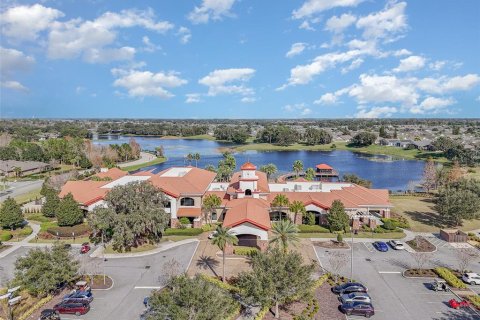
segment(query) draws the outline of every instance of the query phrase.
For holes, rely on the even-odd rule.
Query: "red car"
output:
[[[90,305],[87,303],[78,303],[62,302],[56,305],[53,308],[57,314],[74,314],[78,316],[85,314],[90,310]]]
[[[82,254],[88,253],[89,252],[91,248],[89,244],[87,243],[86,243],[82,244],[82,246],[80,252]]]

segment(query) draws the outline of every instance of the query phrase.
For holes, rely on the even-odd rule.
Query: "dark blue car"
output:
[[[386,252],[388,251],[388,247],[386,243],[381,241],[377,241],[373,243],[373,245],[377,250],[382,252]]]

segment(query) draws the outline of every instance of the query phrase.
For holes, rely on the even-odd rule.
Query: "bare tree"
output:
[[[426,163],[424,168],[423,175],[423,180],[422,185],[424,189],[425,189],[427,193],[436,188],[437,182],[437,174],[434,162],[431,158],[429,158]]]
[[[415,261],[418,270],[419,269],[423,269],[426,264],[432,259],[432,253],[428,252],[415,252],[413,253],[412,254],[413,258]]]
[[[162,267],[162,272],[158,279],[161,284],[165,286],[167,286],[172,280],[174,278],[179,275],[183,273],[183,271],[180,263],[174,258],[172,258],[172,259],[164,263]]]
[[[479,254],[477,250],[472,248],[457,248],[459,249],[455,249],[455,255],[457,259],[457,263],[458,269],[462,273],[466,271],[471,262],[479,257]]]
[[[327,258],[331,271],[334,272],[335,278],[335,282],[339,281],[338,280],[338,273],[346,266],[349,261],[349,257],[347,254],[340,251],[335,251],[327,253]]]
[[[46,182],[47,186],[48,186],[58,191],[60,191],[67,181],[74,179],[78,176],[78,171],[74,170],[71,171],[51,176]]]

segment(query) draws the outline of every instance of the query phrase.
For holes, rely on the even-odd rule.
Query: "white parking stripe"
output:
[[[401,274],[401,272],[399,271],[380,271],[377,273],[382,274]]]
[[[163,287],[157,286],[135,286],[134,289],[160,289]]]

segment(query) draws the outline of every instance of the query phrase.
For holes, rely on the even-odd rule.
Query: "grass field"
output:
[[[344,150],[375,155],[375,154],[382,155],[386,155],[406,159],[413,159],[424,160],[430,157],[434,158],[437,162],[445,162],[449,161],[440,154],[436,152],[413,150],[405,150],[401,148],[381,146],[379,145],[373,145],[366,147],[353,147],[344,142],[335,142],[331,144],[321,145],[316,145],[312,146],[303,144],[295,144],[288,146],[282,146],[266,143],[251,143],[234,147],[231,148],[236,151],[245,151],[249,150],[264,151],[296,151],[300,150],[311,151],[321,151]],[[331,148],[334,143],[337,148]]]
[[[66,244],[80,244],[86,242],[90,242],[90,238],[88,237],[76,237],[74,241],[73,238],[63,239],[58,240],[56,239],[40,239],[42,238],[34,239],[30,240],[29,243],[54,243],[58,241],[59,243]]]
[[[129,166],[120,168],[123,170],[126,171],[133,171],[146,167],[151,166],[165,162],[168,159],[164,157],[158,157],[160,158],[156,158],[153,160],[145,163]]]
[[[21,205],[37,199],[41,198],[40,192],[41,188],[37,189],[36,189],[24,194],[16,196],[14,198],[17,203]]]
[[[394,206],[392,212],[400,215],[406,218],[409,222],[411,231],[420,232],[438,232],[440,228],[446,227],[445,223],[435,210],[433,201],[431,199],[423,197],[405,196],[395,196],[389,198]],[[459,228],[465,231],[480,229],[480,219],[474,219],[472,220],[464,220],[463,225]]]
[[[135,253],[149,251],[154,249],[158,247],[154,244],[148,244],[148,243],[141,246],[135,248],[131,248],[131,250],[126,252],[130,253]],[[119,253],[119,252],[114,250],[112,246],[113,245],[107,245],[105,249],[104,253],[108,254],[112,254]]]

